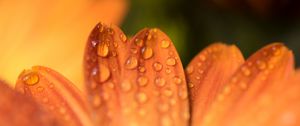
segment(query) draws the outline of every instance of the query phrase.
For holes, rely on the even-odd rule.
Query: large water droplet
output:
[[[153,56],[153,52],[152,48],[148,47],[143,47],[141,51],[142,53],[142,55],[144,59],[148,59],[152,57]]]
[[[164,41],[161,41],[161,47],[164,48],[168,48],[170,45],[170,41],[166,40],[162,40]]]
[[[24,83],[30,86],[32,86],[38,83],[39,81],[39,75],[36,73],[32,72],[24,76],[22,80],[24,81],[22,82],[26,82]]]
[[[164,78],[158,77],[156,78],[155,79],[155,84],[159,87],[163,87],[164,86],[166,82]]]
[[[159,71],[161,71],[163,66],[160,62],[157,62],[153,63],[153,69],[158,72]]]
[[[137,81],[140,86],[146,86],[148,82],[148,81],[147,77],[142,76],[138,78]]]
[[[121,89],[122,91],[127,92],[131,90],[132,86],[130,82],[128,81],[123,81],[121,84]]]
[[[109,69],[106,65],[100,64],[99,65],[99,71],[100,69],[99,76],[99,80],[100,82],[104,82],[109,79],[110,75],[111,74]]]
[[[109,52],[109,48],[107,44],[103,42],[102,42],[98,44],[98,47],[97,52],[98,56],[105,57],[107,57]]]
[[[128,58],[125,64],[125,67],[128,69],[133,69],[137,67],[138,65],[138,61],[136,57],[131,56],[131,57]]]
[[[176,64],[176,60],[173,58],[171,57],[167,59],[166,64],[170,66],[172,66]]]
[[[147,95],[143,92],[138,92],[136,95],[136,99],[138,103],[145,103],[148,99]]]

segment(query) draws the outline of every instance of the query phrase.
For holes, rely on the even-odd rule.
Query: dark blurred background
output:
[[[297,66],[300,66],[300,17],[300,0],[132,0],[131,3],[129,12],[121,28],[128,34],[133,35],[141,29],[145,27],[158,27],[168,34],[175,44],[185,66],[201,49],[202,49],[211,43],[221,41],[225,43],[234,44],[238,46],[246,57],[265,45],[272,42],[284,42],[294,53],[297,60]]]

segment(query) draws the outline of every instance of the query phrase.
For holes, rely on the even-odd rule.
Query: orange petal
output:
[[[51,114],[52,113],[48,113],[45,111],[36,103],[29,97],[24,96],[20,93],[16,92],[5,84],[4,82],[0,81],[0,125],[3,126],[42,126],[40,125],[47,126],[56,126],[60,124],[59,122],[55,120]]]
[[[228,46],[224,44],[218,43],[217,44],[213,44],[208,47],[202,51],[191,61],[186,70],[186,74],[187,76],[191,94],[192,118],[192,124],[194,125],[199,124],[206,110],[210,107],[211,103],[215,100],[217,93],[220,89],[228,80],[232,75],[240,66],[245,61],[239,49],[235,46]]]
[[[285,80],[291,76],[294,70],[293,67],[293,56],[291,52],[282,44],[278,43],[274,43],[265,47],[258,51],[247,60],[238,70],[232,77],[231,79],[223,88],[218,94],[218,99],[214,101],[211,107],[208,112],[205,116],[202,125],[208,125],[212,126],[224,124],[224,122],[232,120],[236,118],[239,114],[243,114],[247,106],[251,106],[253,102],[255,102],[260,94],[269,88],[273,86],[276,82]]]
[[[125,35],[119,28],[114,25],[110,26],[99,23],[91,33],[87,46],[85,57],[85,75],[87,87],[91,102],[98,116],[98,122],[102,125],[111,125],[115,126],[124,125],[137,125],[141,126],[158,125],[163,125],[184,126],[188,124],[189,116],[188,100],[186,82],[181,62],[176,50],[170,39],[161,31],[157,29],[145,29],[136,34],[131,40],[127,40]]]
[[[0,7],[0,13],[1,17],[0,24],[0,51],[1,49],[0,61],[6,61],[4,62],[0,62],[0,67],[1,71],[0,76],[14,85],[15,79],[21,70],[32,66],[32,64],[37,64],[50,67],[57,70],[75,83],[79,88],[83,87],[82,68],[82,57],[87,36],[88,36],[91,28],[100,20],[120,24],[127,11],[127,4],[128,0],[45,0],[41,1],[31,0],[22,1],[12,0],[1,0]]]
[[[91,126],[92,124],[90,119],[89,110],[87,107],[87,101],[83,98],[82,94],[78,90],[73,84],[58,73],[48,68],[40,66],[35,66],[30,70],[26,70],[21,73],[17,82],[16,89],[21,92],[28,96],[32,97],[42,106],[58,117],[62,120],[68,125],[81,126]]]

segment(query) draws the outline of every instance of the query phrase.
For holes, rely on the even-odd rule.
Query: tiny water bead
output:
[[[245,66],[241,68],[242,72],[245,76],[249,76],[251,73],[251,72],[248,67]]]
[[[126,35],[122,34],[120,34],[120,39],[124,42],[126,42],[127,38]]]
[[[194,67],[192,66],[188,66],[186,70],[186,71],[188,74],[192,74],[194,70]]]
[[[152,57],[153,56],[153,52],[152,48],[148,47],[143,47],[141,51],[142,53],[142,55],[144,59],[148,59]]]
[[[177,84],[181,84],[182,83],[182,79],[180,77],[176,76],[174,78],[174,83]]]
[[[33,72],[32,72],[30,73],[29,73],[23,77],[23,79],[24,83],[30,86],[32,86],[38,83],[40,78],[39,79],[39,75],[37,73]]]
[[[141,47],[144,45],[144,41],[141,39],[135,39],[135,45]]]
[[[257,60],[256,63],[256,64],[258,68],[258,69],[262,70],[266,68],[267,65],[266,64],[264,61]]]
[[[99,44],[98,45],[97,52],[98,56],[103,57],[107,57],[109,52],[109,48],[107,44],[103,42]]]
[[[136,57],[130,56],[126,61],[125,63],[125,67],[128,69],[133,69],[137,67],[138,65],[138,59]]]
[[[125,81],[121,83],[121,90],[125,92],[127,92],[131,90],[132,86],[132,84],[130,82],[126,81]]]
[[[39,92],[43,92],[44,90],[44,88],[40,86],[38,87],[37,88],[38,93]]]
[[[148,99],[147,95],[143,92],[138,92],[136,95],[136,99],[138,103],[145,103]]]
[[[164,41],[161,41],[161,47],[164,48],[168,48],[170,45],[170,41],[166,40],[162,40]]]

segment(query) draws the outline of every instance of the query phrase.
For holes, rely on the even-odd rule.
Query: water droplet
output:
[[[127,81],[123,81],[121,84],[121,87],[122,91],[126,92],[130,91],[132,87],[131,83]]]
[[[116,48],[119,46],[117,42],[113,42],[113,46]]]
[[[135,45],[141,47],[144,45],[144,41],[141,39],[135,39]]]
[[[181,89],[180,91],[179,89],[179,94],[178,94],[181,99],[183,100],[187,99],[188,96],[187,91],[186,89]]]
[[[161,47],[164,48],[168,48],[170,45],[170,41],[166,40],[162,40],[164,41],[161,41]]]
[[[167,116],[163,116],[165,117],[162,117],[160,124],[161,122],[161,126],[172,126],[173,125],[172,122],[171,118]]]
[[[246,67],[245,66],[241,68],[242,72],[245,76],[249,76],[251,74],[250,70]]]
[[[147,69],[143,66],[139,66],[138,68],[139,72],[144,73],[146,70]]]
[[[168,58],[166,62],[167,65],[172,66],[176,64],[176,60],[173,58]]]
[[[138,113],[140,116],[145,116],[146,114],[146,110],[144,109],[140,109],[139,108]]]
[[[137,53],[137,49],[135,48],[131,48],[130,52],[131,51],[134,55],[135,54]]]
[[[125,64],[125,67],[128,69],[133,69],[137,67],[138,65],[138,61],[136,57],[131,56],[131,57],[128,58]]]
[[[32,72],[28,74],[23,77],[23,82],[26,82],[24,83],[30,86],[32,86],[38,83],[39,81],[39,75],[36,73]]]
[[[171,73],[171,69],[170,68],[166,68],[165,72],[168,74],[170,74]]]
[[[126,42],[127,38],[126,35],[122,34],[120,34],[120,37],[123,42]]]
[[[151,40],[152,38],[152,36],[150,32],[147,36],[147,40]]]
[[[162,70],[163,65],[159,62],[155,62],[154,64],[153,62],[153,69],[158,72]]]
[[[136,99],[138,103],[145,103],[148,99],[147,95],[146,94],[142,92],[138,92],[136,95]]]
[[[148,47],[143,47],[141,51],[142,53],[142,55],[144,59],[148,59],[152,57],[153,56],[153,52],[152,48]]]
[[[203,74],[204,72],[204,70],[200,69],[198,69],[198,73]]]
[[[97,52],[98,56],[105,57],[107,57],[109,52],[109,48],[107,44],[103,42],[99,44],[98,43],[98,47]]]
[[[110,89],[114,89],[115,85],[113,82],[110,82],[106,83],[107,87],[112,88]]]
[[[194,70],[194,67],[192,66],[188,66],[186,70],[186,71],[188,74],[192,74]]]
[[[148,82],[148,78],[143,76],[142,76],[138,78],[137,81],[140,86],[146,86]]]
[[[207,58],[203,55],[200,55],[199,58],[201,61],[205,61],[206,59]]]
[[[99,107],[101,104],[101,99],[99,95],[97,95],[93,97],[93,101],[92,102],[94,107]]]
[[[231,92],[231,88],[228,84],[226,87],[225,85],[224,91],[223,89],[224,94],[229,94]]]
[[[190,115],[189,111],[184,111],[183,115],[183,119],[188,120],[190,119]]]
[[[162,102],[164,103],[159,103],[158,107],[158,111],[161,112],[167,112],[169,109],[169,105],[170,104],[166,103]]]
[[[165,89],[163,92],[164,95],[168,97],[170,97],[174,94],[173,93],[171,89]]]
[[[266,63],[263,61],[258,60],[257,59],[256,64],[258,68],[258,69],[262,70],[266,68]]]
[[[166,82],[164,78],[158,77],[155,79],[155,84],[159,87],[163,87],[164,86]]]
[[[101,93],[103,100],[108,101],[110,97],[109,93],[107,92],[102,92],[102,95]]]
[[[99,65],[99,71],[100,69],[99,76],[99,80],[101,83],[104,82],[109,79],[110,75],[111,74],[109,69],[106,65],[100,64]]]
[[[64,107],[60,107],[59,110],[60,113],[62,114],[66,114],[66,110],[67,111]]]
[[[44,91],[44,88],[40,86],[38,86],[37,89],[38,92],[40,92]]]
[[[188,83],[189,88],[193,88],[194,86],[195,85],[191,82]]]
[[[278,56],[281,52],[281,50],[276,48],[275,46],[273,47],[272,48],[273,54],[274,56]]]
[[[182,83],[182,79],[180,77],[176,76],[172,79],[174,79],[174,83],[177,84],[181,84]]]

